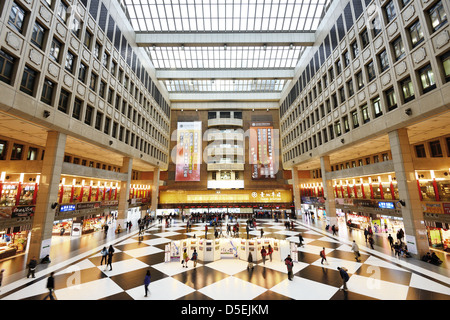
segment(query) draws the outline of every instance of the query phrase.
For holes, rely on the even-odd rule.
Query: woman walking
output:
[[[151,275],[150,270],[147,270],[146,276],[145,276],[144,280],[145,296],[146,297],[148,296],[148,292],[149,292],[148,288],[151,280]]]

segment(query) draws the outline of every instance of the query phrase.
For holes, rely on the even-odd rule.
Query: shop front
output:
[[[427,232],[428,236],[429,246],[434,249],[450,252],[450,203],[447,202],[443,203],[433,202],[422,202],[422,206],[424,213],[425,224],[427,228]]]
[[[327,217],[326,211],[325,208],[325,199],[322,197],[311,197],[303,196],[305,197],[301,197],[301,205],[302,211],[303,213],[307,213],[313,217],[319,219],[317,220],[321,220],[326,221]]]
[[[20,231],[20,227],[11,230],[0,232],[0,260],[12,257],[25,252],[26,251],[30,232],[27,230]]]

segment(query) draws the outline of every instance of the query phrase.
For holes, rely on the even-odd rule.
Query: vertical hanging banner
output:
[[[250,128],[250,142],[249,163],[251,164],[252,172],[252,179],[274,179],[278,170],[278,160],[276,148],[278,136],[271,123],[260,123],[252,122]]]
[[[200,166],[202,159],[202,121],[197,121],[195,122],[178,122],[177,133],[177,145],[176,168],[176,181],[200,181]]]

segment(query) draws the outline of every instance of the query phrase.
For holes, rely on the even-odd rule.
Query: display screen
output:
[[[251,164],[252,172],[252,179],[275,179],[278,168],[275,151],[275,147],[276,139],[274,129],[271,123],[256,123],[252,122],[250,128],[250,142],[249,163]]]
[[[394,203],[390,202],[378,202],[378,204],[379,208],[388,209],[395,209],[395,207]]]
[[[178,122],[177,133],[177,144],[176,167],[176,174],[175,181],[200,181],[200,166],[202,159],[202,124],[200,120],[195,122]]]

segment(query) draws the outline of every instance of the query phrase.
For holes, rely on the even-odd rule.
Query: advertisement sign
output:
[[[384,209],[395,209],[395,204],[392,202],[385,202],[382,201],[378,202],[378,207]]]
[[[250,142],[249,163],[251,164],[252,172],[252,179],[256,180],[261,179],[274,179],[278,170],[276,157],[275,154],[275,145],[277,138],[274,133],[274,129],[272,123],[258,123],[252,122],[250,128]]]
[[[59,212],[68,212],[75,211],[76,209],[76,205],[74,204],[68,204],[66,205],[60,205],[59,210]]]
[[[439,203],[422,203],[423,212],[437,214],[443,214],[444,212],[442,209],[441,204]]]
[[[450,203],[444,203],[442,204],[443,206],[444,214],[450,214]]]
[[[202,134],[201,129],[202,121],[197,121],[195,122],[178,122],[177,135],[176,173],[175,181],[200,181],[200,167],[202,159]]]
[[[14,207],[12,211],[12,218],[21,217],[26,217],[33,216],[35,211],[35,206],[21,206],[19,207]]]

